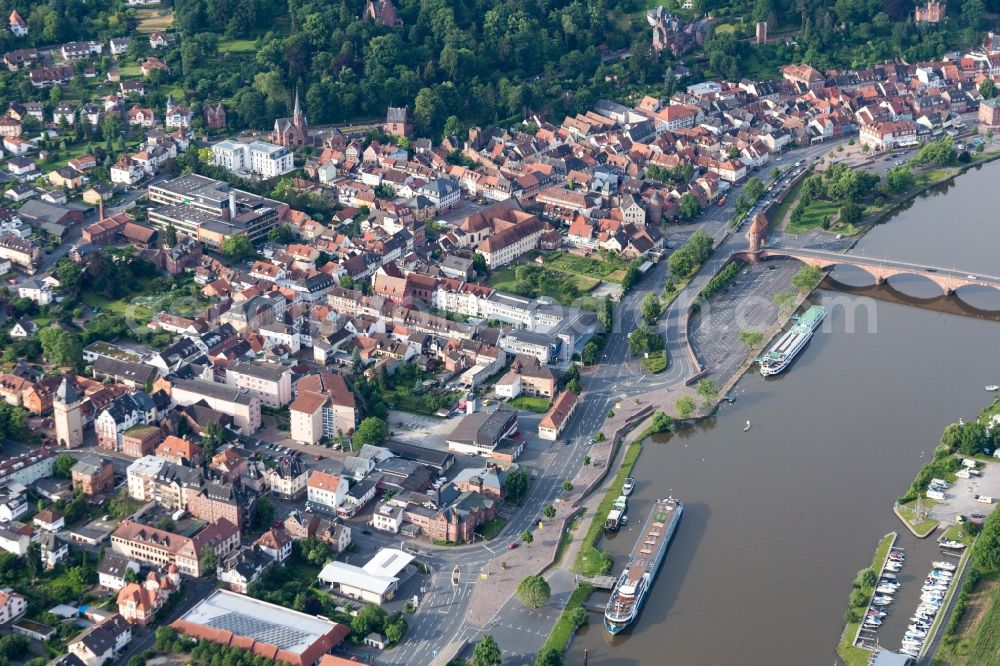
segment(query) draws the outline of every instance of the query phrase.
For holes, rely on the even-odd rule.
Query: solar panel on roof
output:
[[[256,641],[270,644],[282,649],[288,649],[309,641],[313,638],[311,634],[289,627],[239,613],[227,613],[213,618],[206,622],[207,626],[231,632],[236,635],[253,637]]]

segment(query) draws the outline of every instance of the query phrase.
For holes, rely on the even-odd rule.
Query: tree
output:
[[[562,654],[560,651],[553,647],[549,647],[543,649],[536,657],[534,666],[563,666],[564,662]]]
[[[515,504],[519,502],[527,490],[528,484],[528,476],[526,472],[523,468],[519,468],[507,474],[504,479],[504,485],[507,498]]]
[[[590,339],[584,347],[581,356],[582,362],[586,365],[595,365],[598,361],[600,349],[596,342]]]
[[[648,332],[643,326],[632,331],[627,338],[629,352],[633,355],[637,355],[644,352],[647,348],[648,344]]]
[[[614,320],[614,305],[610,295],[606,295],[599,307],[597,313],[599,323],[603,332],[607,332],[611,330]]]
[[[38,579],[42,574],[41,545],[37,542],[31,542],[28,546],[25,557],[29,573],[33,579]]]
[[[855,586],[859,588],[869,588],[874,587],[877,580],[877,575],[873,568],[869,567],[858,572],[855,581]]]
[[[761,331],[752,329],[745,329],[740,332],[739,336],[742,343],[749,349],[759,345],[763,339],[763,334]]]
[[[268,233],[268,240],[276,244],[286,245],[292,241],[294,237],[292,232],[288,225],[282,224],[271,228]]]
[[[696,406],[694,400],[689,396],[682,396],[676,400],[675,405],[681,418],[684,419],[689,418],[695,410]]]
[[[701,205],[698,199],[691,192],[687,192],[681,197],[680,204],[681,217],[686,220],[690,220],[697,216],[701,211]]]
[[[656,323],[660,316],[662,311],[661,301],[655,293],[651,292],[647,292],[643,298],[640,305],[640,310],[642,317],[646,324],[652,326]]]
[[[382,631],[388,618],[388,613],[379,606],[372,604],[366,604],[358,613],[355,617],[351,619],[351,627],[356,635],[363,636],[369,633]]]
[[[177,233],[176,229],[172,224],[168,224],[165,230],[164,239],[164,246],[170,248],[174,247],[177,243]]]
[[[658,433],[673,430],[675,424],[673,419],[666,413],[658,410],[654,413],[651,424],[649,428],[650,432]]]
[[[404,637],[408,627],[407,619],[400,613],[395,613],[385,625],[384,629],[385,635],[388,641],[393,644],[398,644]]]
[[[773,298],[776,305],[782,310],[789,309],[794,306],[797,297],[795,291],[782,291],[775,294]]]
[[[543,516],[547,518],[551,518],[555,517],[556,513],[555,507],[551,504],[546,504],[543,510]]]
[[[520,537],[521,541],[527,544],[533,543],[533,535],[531,531],[527,529],[521,532]]]
[[[472,264],[474,270],[478,276],[483,277],[487,276],[489,272],[487,262],[484,255],[478,252],[473,255]]]
[[[566,386],[566,390],[579,396],[582,391],[582,387],[580,381],[578,377],[574,377],[567,382]]]
[[[808,292],[813,290],[819,283],[823,276],[823,270],[815,266],[805,265],[792,276],[791,281],[792,285],[802,292]]]
[[[248,258],[256,256],[256,251],[252,243],[246,235],[242,234],[237,234],[226,238],[223,242],[222,247],[222,253],[224,257],[232,261],[242,261]]]
[[[840,220],[845,223],[854,224],[860,222],[863,214],[863,208],[858,204],[852,201],[848,201],[840,208],[839,213]]]
[[[569,492],[572,491],[573,487],[573,483],[567,480],[562,483],[562,488],[565,492]]]
[[[916,182],[915,176],[910,168],[904,165],[901,165],[889,170],[886,174],[886,182],[893,191],[899,193],[905,192],[913,187]]]
[[[201,444],[206,464],[211,460],[218,448],[225,443],[225,433],[223,427],[217,422],[209,421],[205,427],[201,439]]]
[[[388,425],[385,420],[375,417],[367,417],[361,421],[352,438],[353,442],[360,445],[369,444],[377,445],[382,443],[388,435]]]
[[[275,513],[275,508],[269,499],[265,497],[259,497],[254,501],[250,519],[250,528],[253,530],[260,530],[265,528],[271,524],[274,519]]]
[[[67,366],[75,368],[82,365],[82,347],[79,336],[71,333],[55,325],[39,330],[37,337],[41,345],[43,353],[52,364],[59,366]]]
[[[81,284],[82,270],[80,266],[67,257],[62,257],[56,264],[55,272],[57,280],[59,280],[61,289],[68,293],[73,293],[77,291]]]
[[[55,459],[53,463],[53,473],[55,477],[66,479],[71,478],[71,471],[76,463],[76,459],[68,454],[60,454]]]
[[[473,652],[472,662],[472,666],[499,666],[502,662],[502,652],[491,634],[486,634],[476,645]]]
[[[202,576],[211,576],[215,573],[218,563],[218,558],[214,551],[206,545],[201,550],[199,554],[199,565],[201,570]]]
[[[626,270],[622,280],[622,285],[623,293],[626,293],[640,280],[641,274],[635,265],[630,265]]]
[[[696,387],[697,394],[702,398],[704,403],[706,406],[712,402],[718,395],[718,388],[715,381],[709,378],[705,378],[698,381]]]
[[[516,592],[519,599],[525,605],[536,609],[542,606],[548,602],[551,596],[551,590],[547,581],[541,575],[532,575],[523,579],[518,585]]]

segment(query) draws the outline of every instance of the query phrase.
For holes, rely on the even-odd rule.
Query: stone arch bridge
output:
[[[845,254],[838,252],[810,249],[771,247],[762,247],[746,252],[746,259],[753,261],[769,258],[790,258],[825,270],[838,266],[852,266],[860,269],[872,276],[877,284],[882,284],[891,277],[899,275],[917,275],[936,283],[946,294],[951,294],[961,287],[972,285],[989,287],[1000,291],[1000,276],[970,274],[965,271],[954,269],[907,262]]]

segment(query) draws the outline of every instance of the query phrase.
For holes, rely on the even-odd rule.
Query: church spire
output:
[[[305,124],[300,105],[298,88],[296,86],[292,123],[298,127],[304,127]]]

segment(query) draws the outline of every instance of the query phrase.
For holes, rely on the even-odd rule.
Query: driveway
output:
[[[982,477],[974,477],[970,479],[958,478],[945,493],[946,500],[935,505],[930,512],[931,516],[947,524],[953,523],[958,515],[968,516],[972,513],[988,514],[995,508],[1000,500],[1000,464],[994,463],[988,463],[982,467]],[[994,501],[991,505],[980,502],[975,499],[976,495],[992,497]]]

